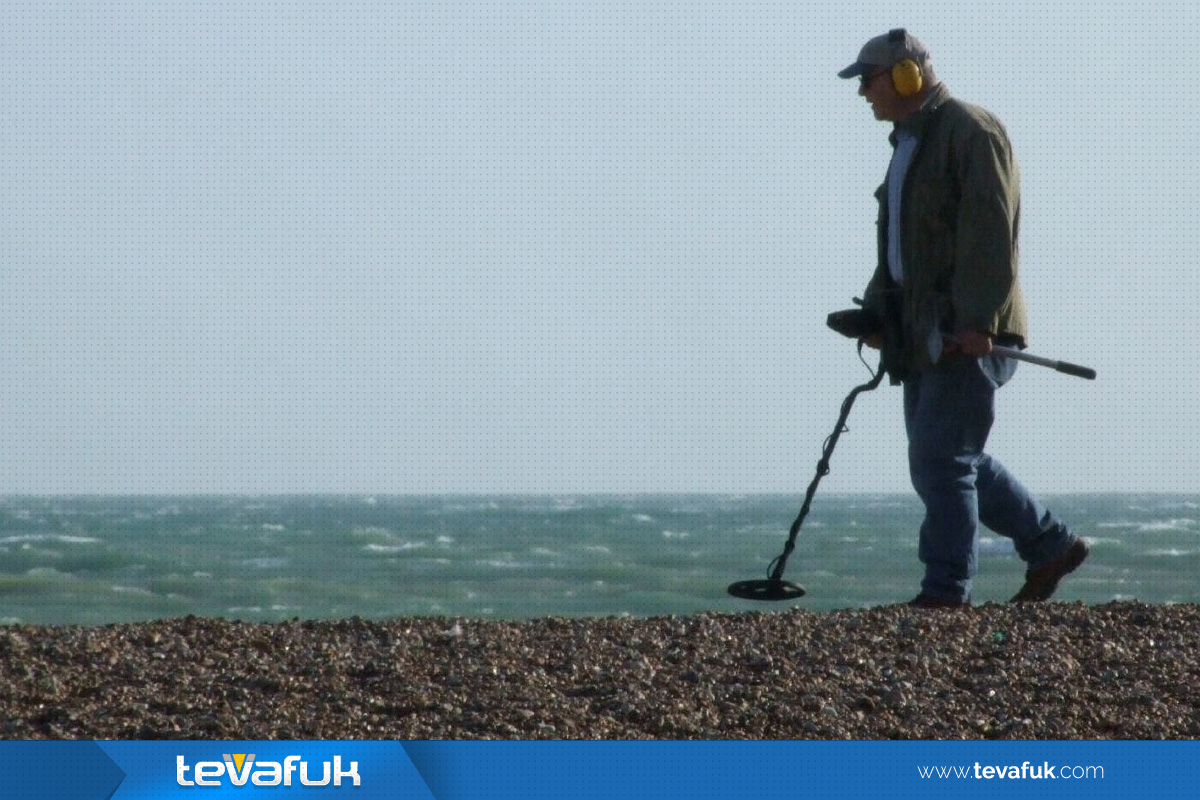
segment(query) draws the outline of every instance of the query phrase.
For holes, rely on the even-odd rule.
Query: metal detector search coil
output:
[[[774,601],[795,599],[803,596],[807,593],[802,586],[789,581],[766,579],[762,580],[750,580],[737,582],[730,585],[727,590],[730,595],[743,599],[759,601]]]

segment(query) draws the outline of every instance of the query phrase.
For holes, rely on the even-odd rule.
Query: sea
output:
[[[817,494],[783,576],[806,589],[803,597],[781,602],[746,601],[726,594],[731,582],[767,577],[770,561],[780,553],[799,508],[798,497],[773,495],[225,496],[0,497],[0,625],[100,625],[195,615],[249,621],[362,617],[377,620],[408,616],[487,619],[691,615],[707,612],[775,611],[794,606],[818,612],[905,602],[917,593],[921,572],[916,549],[922,506],[913,495]],[[1063,583],[1055,599],[1093,604],[1130,600],[1154,603],[1200,603],[1200,495],[1096,494],[1045,497],[1047,504],[1093,547],[1088,563]],[[1019,588],[1025,572],[1009,541],[983,530],[974,602],[1003,602]]]

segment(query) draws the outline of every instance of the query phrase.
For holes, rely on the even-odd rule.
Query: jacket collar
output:
[[[894,127],[889,139],[894,147],[897,141],[897,131],[902,129],[906,132],[919,139],[922,135],[935,113],[951,96],[949,89],[944,83],[940,83],[935,86],[917,112]]]

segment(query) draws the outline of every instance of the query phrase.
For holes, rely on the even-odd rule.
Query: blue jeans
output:
[[[994,355],[979,359],[947,354],[935,367],[918,372],[904,382],[904,406],[912,484],[925,505],[926,514],[920,529],[919,556],[926,569],[921,589],[924,594],[955,600],[968,600],[977,568],[979,523],[1012,540],[1019,556],[1033,569],[1057,558],[1074,539],[1062,522],[1049,512],[1022,484],[984,450],[995,415],[995,392],[1014,375],[1016,361]]]

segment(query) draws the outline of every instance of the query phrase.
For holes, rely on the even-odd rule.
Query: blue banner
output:
[[[617,798],[624,800],[770,797],[815,798],[1123,798],[1152,791],[1157,799],[1195,797],[1200,776],[1200,745],[1195,742],[1020,741],[984,742],[319,742],[304,741],[176,742],[0,742],[1,797],[65,800],[124,800],[128,798],[348,797],[435,800]]]

